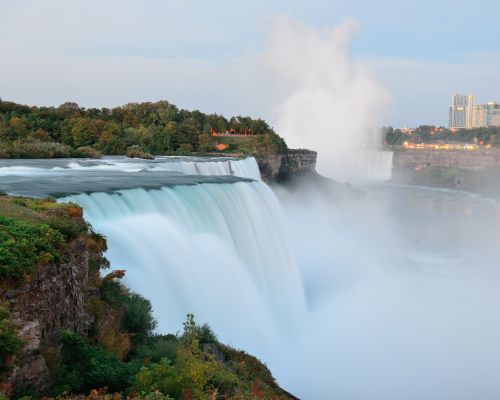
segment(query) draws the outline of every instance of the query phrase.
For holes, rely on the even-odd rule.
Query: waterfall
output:
[[[249,332],[255,332],[261,326],[290,324],[299,319],[305,309],[305,303],[298,267],[288,241],[282,210],[272,191],[261,181],[215,184],[180,185],[156,190],[132,189],[109,193],[96,193],[67,196],[59,201],[77,203],[83,207],[85,218],[100,232],[108,237],[109,249],[106,255],[114,268],[127,270],[126,283],[133,289],[151,300],[160,324],[160,331],[173,331],[189,312],[213,323],[217,330],[230,333],[232,321],[238,320],[238,335],[242,332],[241,323],[248,324]],[[242,171],[253,168],[249,161],[247,166],[235,163]],[[227,337],[235,337],[233,332]]]
[[[162,157],[158,159],[164,162],[153,164],[155,165],[148,170],[157,171],[179,172],[188,175],[210,175],[208,176],[230,175],[257,180],[261,180],[259,168],[254,157],[249,157],[242,159],[211,159],[210,161],[197,159],[182,159]]]
[[[0,161],[0,176],[43,176],[72,171],[87,172],[95,171],[110,172],[134,172],[147,171],[176,173],[186,175],[222,176],[229,175],[257,180],[261,180],[259,169],[254,157],[238,158],[211,158],[189,157],[158,157],[153,160],[143,160],[120,157],[106,157],[102,159],[58,159],[36,160],[16,160]]]
[[[378,181],[389,181],[392,177],[392,172],[393,152],[389,151],[365,150],[367,151],[362,151],[359,157],[359,164],[360,176],[365,177],[366,179]]]

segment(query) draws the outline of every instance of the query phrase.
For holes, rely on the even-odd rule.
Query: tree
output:
[[[157,323],[152,314],[152,307],[150,301],[138,294],[133,293],[126,297],[125,304],[125,312],[122,318],[122,326],[125,331],[130,332],[133,336],[133,340],[135,345],[143,342],[151,335],[157,324]]]

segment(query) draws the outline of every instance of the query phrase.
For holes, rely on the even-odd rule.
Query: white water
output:
[[[376,181],[380,182],[384,181],[388,181],[392,179],[393,155],[392,151],[367,150],[360,152],[358,159],[359,176],[371,181]]]
[[[497,319],[500,306],[498,260],[500,256],[500,209],[498,203],[457,192],[407,187],[379,186],[367,189],[367,195],[352,201],[336,203],[279,192],[287,218],[270,189],[260,181],[217,184],[201,184],[146,191],[141,189],[124,190],[114,194],[97,193],[67,197],[63,201],[76,201],[84,207],[86,217],[108,238],[110,259],[113,267],[127,269],[126,284],[152,301],[162,332],[177,331],[186,312],[194,312],[199,322],[209,322],[222,341],[244,349],[264,360],[284,387],[303,399],[449,400],[496,399],[500,397],[500,324]]]
[[[126,284],[151,300],[163,332],[176,331],[187,313],[193,313],[203,320],[212,322],[223,337],[234,338],[240,337],[246,325],[249,337],[241,339],[252,347],[259,327],[268,332],[274,326],[292,326],[301,319],[305,309],[305,301],[297,264],[289,244],[281,208],[272,191],[261,181],[226,184],[203,184],[165,188],[158,190],[131,189],[112,194],[101,193],[83,194],[60,199],[77,203],[83,207],[85,216],[97,230],[108,237],[109,245],[108,257],[113,267],[127,269]]]
[[[182,157],[158,157],[154,160],[141,160],[122,157],[109,157],[97,160],[89,159],[10,160],[2,161],[0,165],[0,176],[44,176],[71,171],[104,171],[108,172],[117,171],[123,172],[158,171],[188,175],[220,176],[229,175],[257,180],[261,180],[259,169],[255,158],[249,157],[243,159],[215,158],[208,159],[204,158]]]

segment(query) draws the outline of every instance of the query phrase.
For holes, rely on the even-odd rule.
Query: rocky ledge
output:
[[[310,174],[316,174],[316,168],[317,152],[309,150],[301,149],[294,150],[290,149],[286,154],[276,154],[256,156],[256,159],[261,173],[262,179],[268,183],[283,183],[291,180],[297,177]]]

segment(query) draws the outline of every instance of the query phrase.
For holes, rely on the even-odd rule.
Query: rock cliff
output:
[[[311,174],[316,174],[315,168],[316,166],[317,153],[315,151],[299,149],[301,150],[288,150],[287,154],[277,154],[258,156],[256,158],[263,180],[269,183],[280,182],[280,183],[288,181],[296,177]]]
[[[53,225],[65,232],[57,246],[58,255],[54,259],[43,255],[33,267],[25,271],[22,277],[9,276],[4,269],[0,281],[0,303],[7,304],[10,310],[10,319],[15,327],[22,342],[22,350],[8,362],[1,391],[8,395],[19,391],[28,390],[42,393],[50,387],[52,380],[49,363],[57,359],[60,347],[60,333],[66,330],[72,330],[86,337],[95,319],[86,307],[89,299],[97,295],[98,289],[92,285],[98,280],[104,240],[91,232],[81,215],[81,210],[69,205],[64,205],[46,201],[10,199],[4,196],[0,200],[0,214],[12,216],[26,224],[48,226]],[[11,248],[3,248],[1,266],[5,268],[6,257],[13,253]],[[15,238],[19,243],[21,238]]]
[[[71,244],[63,262],[41,265],[25,284],[15,287],[6,286],[0,290],[0,298],[10,303],[12,321],[18,328],[20,337],[24,343],[22,354],[14,365],[9,378],[14,390],[25,386],[35,388],[39,391],[44,391],[51,382],[49,370],[47,366],[46,357],[51,353],[56,353],[59,345],[59,336],[61,331],[68,329],[73,330],[81,334],[86,335],[93,322],[93,318],[88,312],[85,305],[85,300],[89,275],[89,252],[84,241],[76,240]]]
[[[410,169],[418,169],[430,166],[445,167],[450,167],[464,169],[479,169],[487,167],[496,166],[500,165],[500,150],[495,148],[472,150],[445,150],[423,149],[408,149],[394,148],[393,166],[396,171]]]

